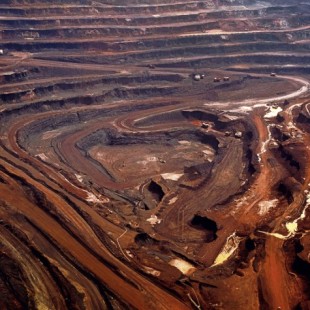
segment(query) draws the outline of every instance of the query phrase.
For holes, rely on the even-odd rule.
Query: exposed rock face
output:
[[[1,0],[0,9],[0,309],[309,309],[310,120],[309,81],[309,4],[301,0],[205,0],[201,1],[163,0],[60,0]]]

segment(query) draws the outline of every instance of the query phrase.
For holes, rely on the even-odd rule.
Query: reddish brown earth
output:
[[[310,309],[310,264],[310,106],[309,83],[309,4],[300,0],[270,0],[266,2],[251,0],[154,1],[130,0],[88,1],[3,0],[0,7],[0,309],[287,309]]]

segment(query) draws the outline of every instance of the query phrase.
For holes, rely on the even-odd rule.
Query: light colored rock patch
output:
[[[163,173],[165,174],[161,174],[161,177],[166,180],[178,181],[183,175],[184,174],[170,173]]]
[[[36,156],[41,159],[43,161],[48,161],[48,157],[43,153],[39,154]]]
[[[272,137],[271,133],[270,128],[274,126],[273,124],[269,124],[267,127],[268,133],[268,138],[264,141],[263,142],[261,146],[261,151],[258,155],[257,153],[258,159],[258,161],[261,162],[261,155],[267,151],[267,147],[272,138]]]
[[[163,219],[159,219],[156,215],[151,215],[151,217],[146,220],[148,222],[153,226],[157,224],[160,224],[162,220]]]
[[[159,277],[161,273],[159,273],[161,272],[150,267],[144,266],[143,268],[145,272],[154,276]]]
[[[214,151],[211,149],[206,149],[202,151],[205,155],[209,156],[213,156],[214,155]]]
[[[264,118],[266,119],[275,117],[279,114],[278,113],[282,111],[282,108],[280,107],[270,107],[268,111],[269,112],[265,114]]]
[[[170,265],[176,268],[182,272],[182,274],[189,275],[190,275],[197,269],[194,266],[187,262],[181,259],[174,259],[170,261],[169,264]]]
[[[260,201],[258,204],[259,209],[258,214],[262,216],[267,214],[269,211],[271,209],[276,207],[278,202],[278,199],[272,199],[274,200],[264,201]]]
[[[75,175],[78,181],[82,183],[83,181],[83,176],[76,174]]]
[[[184,145],[189,145],[192,143],[189,141],[185,140],[182,140],[178,141],[179,144]]]
[[[86,201],[93,203],[105,203],[109,201],[109,199],[107,198],[102,197],[98,197],[94,194],[89,192],[87,192],[87,196]]]
[[[300,216],[293,221],[292,222],[288,222],[285,224],[286,230],[287,228],[288,233],[286,236],[278,233],[270,233],[262,231],[258,231],[264,234],[276,237],[276,238],[284,240],[294,237],[298,230],[298,222],[301,220],[305,219],[306,215],[306,211],[309,206],[310,206],[310,192],[308,191],[307,190],[306,202],[305,206]]]
[[[170,205],[174,204],[178,199],[177,195],[176,197],[171,198],[168,203]]]
[[[51,139],[56,137],[60,135],[61,133],[62,132],[58,129],[49,131],[43,133],[42,138],[44,140]]]
[[[306,211],[307,209],[310,205],[310,193],[308,193],[306,197],[306,203],[304,208],[300,216],[292,222],[287,222],[285,226],[289,233],[288,234],[287,238],[294,236],[297,232],[298,228],[298,221],[305,219],[306,215]]]
[[[222,250],[218,255],[215,260],[212,266],[210,267],[213,267],[222,264],[229,259],[238,248],[240,241],[241,243],[242,238],[238,237],[235,232],[229,236],[226,240],[226,242]]]

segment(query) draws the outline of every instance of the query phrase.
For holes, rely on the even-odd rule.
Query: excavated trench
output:
[[[205,242],[211,242],[215,240],[216,240],[217,236],[216,234],[218,230],[218,228],[216,222],[206,217],[198,216],[200,215],[195,215],[190,224],[195,228],[205,230],[206,232]]]

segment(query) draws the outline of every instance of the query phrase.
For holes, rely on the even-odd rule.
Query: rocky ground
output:
[[[310,115],[309,70],[310,7],[306,1],[204,0],[197,1],[87,0],[72,1],[18,0],[2,0],[0,7],[0,309],[305,309],[309,309],[310,243]]]

